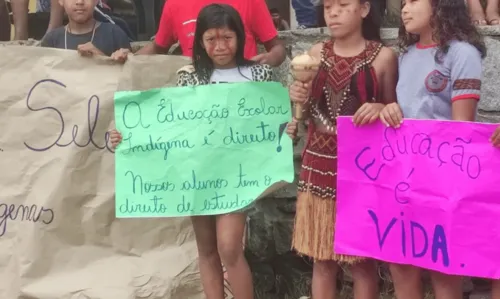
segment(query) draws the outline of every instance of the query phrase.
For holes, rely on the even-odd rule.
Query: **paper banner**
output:
[[[42,299],[83,298],[87,299],[140,298],[157,299],[186,298],[204,298],[197,264],[198,254],[190,219],[116,219],[114,215],[114,155],[108,148],[107,132],[113,121],[113,96],[120,81],[127,82],[121,88],[138,89],[144,87],[144,82],[155,85],[155,76],[149,75],[151,69],[162,69],[163,79],[158,86],[175,85],[175,71],[186,63],[182,58],[162,55],[146,57],[131,56],[125,66],[114,63],[109,59],[81,58],[77,52],[36,47],[0,47],[0,181],[0,299]],[[133,78],[142,73],[140,80]]]
[[[286,124],[291,118],[290,103],[287,90],[278,83],[248,83],[220,84],[192,87],[165,88],[139,92],[118,92],[115,96],[115,115],[117,130],[121,132],[123,140],[116,151],[116,217],[170,217],[196,215],[214,215],[228,213],[243,209],[264,193],[268,193],[281,182],[294,182],[292,141],[285,133]]]
[[[449,274],[493,278],[500,278],[500,149],[494,148],[488,141],[497,125],[461,122],[421,120],[405,120],[400,129],[386,128],[381,123],[355,128],[350,117],[341,117],[338,121],[338,179],[335,248],[336,253],[369,257],[388,262],[413,265]]]

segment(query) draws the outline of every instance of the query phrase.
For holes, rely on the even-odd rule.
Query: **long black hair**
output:
[[[381,37],[380,32],[382,20],[381,15],[381,9],[379,1],[386,1],[384,0],[360,0],[361,5],[367,2],[371,3],[370,4],[370,9],[368,15],[363,19],[362,24],[362,33],[363,37],[367,40],[371,40],[381,42]]]
[[[369,65],[365,65],[357,72],[352,76],[351,83],[351,90],[356,98],[364,102],[370,102],[377,98],[377,82],[371,70]],[[365,40],[381,42],[381,36],[380,32],[381,26],[381,13],[378,1],[372,0],[360,0],[361,5],[369,1],[370,5],[370,9],[368,15],[362,20],[362,34]],[[366,56],[365,60],[369,58]]]
[[[441,62],[443,55],[447,53],[449,49],[449,43],[454,40],[467,42],[475,47],[480,53],[483,58],[486,56],[486,47],[482,37],[473,24],[466,5],[465,1],[455,0],[429,0],[432,8],[432,14],[430,24],[433,31],[432,34],[433,39],[438,43],[438,50],[435,56],[436,62]],[[406,52],[409,46],[416,44],[419,40],[419,36],[406,31],[402,21],[399,30],[399,48],[402,53]]]
[[[204,7],[200,12],[197,18],[193,46],[192,59],[195,70],[198,75],[208,80],[212,74],[214,69],[214,65],[212,60],[208,55],[206,50],[203,46],[203,35],[207,30],[227,27],[230,30],[236,32],[237,42],[237,47],[235,55],[236,63],[238,67],[251,65],[255,62],[245,59],[244,55],[245,43],[245,31],[243,22],[239,14],[232,6],[224,4],[211,4]]]

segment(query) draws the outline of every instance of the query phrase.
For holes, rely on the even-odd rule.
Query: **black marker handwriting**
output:
[[[19,204],[19,205],[14,204],[10,204],[0,203],[0,237],[4,235],[7,232],[9,219],[11,221],[29,221],[34,223],[41,222],[46,225],[48,225],[52,223],[55,217],[55,213],[52,209],[43,207],[43,206],[40,207],[34,204],[30,205]]]
[[[66,88],[66,85],[56,80],[50,79],[45,79],[36,82],[29,92],[26,101],[27,108],[31,111],[35,112],[39,111],[48,110],[53,112],[58,116],[61,127],[59,134],[55,140],[50,144],[43,147],[35,147],[24,141],[24,145],[29,149],[33,151],[46,151],[55,146],[62,147],[66,147],[72,144],[82,148],[89,146],[91,144],[96,148],[101,150],[106,149],[110,152],[114,152],[113,150],[109,145],[109,134],[107,131],[103,137],[103,144],[99,145],[95,140],[95,132],[97,124],[99,118],[100,100],[97,95],[93,95],[89,98],[87,108],[88,140],[84,143],[78,143],[77,140],[79,129],[79,125],[74,125],[71,133],[72,139],[67,143],[63,143],[61,140],[65,132],[65,119],[61,111],[54,107],[50,106],[39,108],[33,108],[31,103],[33,92],[36,91],[37,87],[42,84],[52,84],[55,86]]]

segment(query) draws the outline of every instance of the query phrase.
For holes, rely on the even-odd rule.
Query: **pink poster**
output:
[[[490,144],[489,139],[497,125],[459,122],[422,120],[405,120],[400,129],[387,128],[381,123],[355,128],[350,117],[338,118],[338,169],[337,214],[335,249],[337,253],[369,257],[383,261],[417,266],[450,274],[490,278],[500,278],[500,150]]]

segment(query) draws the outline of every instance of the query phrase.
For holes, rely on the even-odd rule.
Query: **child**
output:
[[[178,42],[184,56],[192,57],[194,31],[196,25],[194,21],[202,8],[209,4],[216,2],[230,5],[238,11],[246,29],[245,57],[260,63],[270,65],[276,67],[282,64],[286,57],[286,50],[275,28],[265,0],[169,0],[165,2],[158,27],[158,31],[153,42],[146,45],[134,54],[142,55],[167,54],[172,45]],[[120,51],[117,55],[113,55],[113,59],[123,62],[127,60],[128,51]],[[261,42],[267,52],[258,54],[257,42]]]
[[[486,10],[484,10],[480,0],[468,0],[469,10],[472,20],[474,25],[500,25],[499,4],[499,0],[486,0]]]
[[[59,0],[59,2],[64,8],[69,20],[68,25],[53,30],[47,33],[40,44],[44,47],[48,47],[77,50],[83,56],[90,56],[99,55],[108,56],[122,48],[131,49],[128,36],[115,24],[107,23],[101,23],[95,20],[93,16],[94,10],[98,0]]]
[[[333,247],[335,227],[336,179],[337,151],[336,118],[340,115],[354,115],[353,121],[357,125],[364,125],[376,121],[385,104],[396,101],[395,87],[397,80],[397,57],[391,49],[383,46],[380,41],[380,21],[375,10],[371,10],[371,0],[324,0],[324,17],[333,39],[313,46],[308,53],[322,61],[318,73],[313,81],[304,84],[295,80],[290,88],[290,97],[293,102],[303,104],[305,117],[309,122],[308,140],[303,155],[302,166],[299,181],[293,244],[295,250],[314,259],[312,286],[312,298],[331,299],[336,297],[336,277],[340,263],[350,264],[354,283],[354,293],[356,298],[378,298],[378,277],[375,261],[353,256],[335,254]],[[294,139],[297,125],[294,120],[287,128],[287,133]]]
[[[481,37],[472,23],[464,1],[422,0],[407,0],[402,2],[402,24],[399,35],[401,51],[399,62],[399,78],[397,87],[398,102],[386,106],[381,113],[381,120],[387,125],[399,127],[403,116],[407,118],[470,121],[475,121],[477,103],[480,97],[482,65],[481,59],[486,55],[486,49]],[[391,271],[397,297],[407,299],[423,299],[420,270],[416,267],[392,264]],[[430,272],[436,299],[462,299],[462,277]]]
[[[237,11],[229,5],[217,4],[212,4],[203,8],[198,15],[195,32],[192,58],[193,66],[184,67],[178,72],[178,86],[188,86],[205,85],[215,83],[226,83],[252,81],[271,81],[272,69],[267,65],[259,65],[244,58],[245,40],[245,32],[243,23]],[[245,226],[246,216],[244,210],[229,214],[213,216],[195,216],[191,218],[195,233],[198,247],[201,278],[206,298],[224,298],[223,277],[221,262],[226,268],[229,282],[235,298],[242,299],[253,299],[253,289],[251,273],[243,252],[242,241]],[[121,135],[114,129],[110,137],[114,147],[122,140]]]

